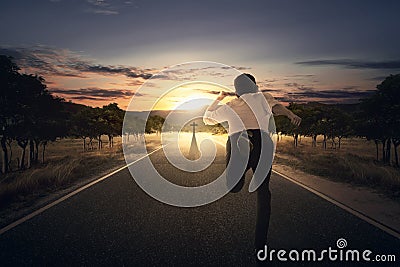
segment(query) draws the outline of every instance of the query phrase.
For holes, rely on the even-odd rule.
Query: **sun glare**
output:
[[[159,100],[153,109],[156,110],[195,110],[200,109],[212,103],[218,93],[222,90],[227,91],[227,89],[220,86],[214,84],[198,83],[194,83],[190,84],[186,84],[178,87],[172,90],[159,99]]]

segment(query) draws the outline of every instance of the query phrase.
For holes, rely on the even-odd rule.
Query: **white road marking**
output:
[[[394,229],[372,218],[367,215],[356,210],[347,205],[332,198],[319,191],[308,186],[282,173],[272,170],[276,174],[296,184],[309,191],[322,198],[339,207],[357,217],[363,220],[393,236],[400,239],[400,233]],[[225,147],[225,144],[214,139],[215,142]]]
[[[163,148],[163,146],[162,146],[158,148],[149,153],[122,167],[110,173],[87,184],[60,198],[29,214],[6,226],[0,229],[0,235],[4,233],[30,219],[36,216],[54,206],[64,201],[86,189],[102,181],[123,170],[127,168],[137,162],[145,158]]]
[[[400,239],[400,233],[396,231],[396,230],[372,218],[367,215],[356,210],[347,205],[332,198],[319,191],[312,188],[300,182],[281,173],[274,170],[273,171],[273,172],[286,179],[298,185],[320,197],[341,208],[348,212],[369,223],[376,227],[397,238]]]
[[[132,162],[90,183],[79,188],[74,191],[39,209],[0,229],[0,235],[30,219],[38,215],[48,209],[62,202],[86,189],[98,183],[123,170],[127,168],[133,164],[163,148],[162,146]],[[400,239],[400,233],[390,227],[383,224],[367,215],[360,212],[310,187],[304,184],[277,171],[273,170],[274,173],[296,184],[320,197],[339,207],[348,212],[378,228],[395,237]],[[224,147],[227,145],[214,139],[214,141]]]

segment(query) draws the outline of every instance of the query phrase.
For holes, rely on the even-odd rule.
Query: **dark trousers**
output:
[[[251,148],[249,151],[249,156],[247,164],[233,164],[229,169],[228,165],[231,160],[239,161],[238,157],[233,157],[233,153],[240,153],[236,144],[240,133],[234,134],[228,138],[226,149],[227,180],[230,176],[234,176],[234,173],[240,173],[244,171],[234,167],[241,165],[245,167],[244,173],[240,179],[230,192],[235,193],[239,192],[242,189],[245,182],[245,175],[248,169],[252,169],[253,174],[259,163],[262,141],[261,135],[267,133],[264,133],[259,130],[247,130],[248,137],[252,144]],[[272,168],[262,174],[266,176],[263,182],[256,191],[257,193],[256,227],[255,232],[255,242],[254,244],[256,249],[262,249],[266,245],[271,211],[271,193],[269,187],[269,185]],[[272,142],[269,138],[268,141]]]

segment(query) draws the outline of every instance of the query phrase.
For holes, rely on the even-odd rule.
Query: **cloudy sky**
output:
[[[352,103],[368,94],[382,79],[390,74],[400,73],[400,43],[398,11],[400,7],[400,1],[337,0],[333,1],[306,1],[296,0],[264,1],[204,0],[200,1],[136,0],[129,1],[107,0],[45,0],[29,1],[1,0],[0,5],[0,53],[12,56],[24,72],[41,74],[46,80],[50,91],[69,100],[98,107],[111,102],[118,102],[124,109],[137,89],[153,75],[169,66],[190,61],[211,61],[225,64],[255,75],[261,89],[268,91],[283,102],[297,102],[318,101],[326,103]],[[143,101],[150,95],[158,94],[150,90],[142,95]]]

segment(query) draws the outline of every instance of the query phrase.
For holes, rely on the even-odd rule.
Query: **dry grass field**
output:
[[[392,198],[400,199],[400,168],[385,165],[380,162],[382,156],[381,145],[379,147],[379,161],[376,160],[376,150],[374,142],[359,138],[343,138],[339,149],[337,143],[335,148],[328,139],[326,151],[322,146],[323,137],[318,135],[316,147],[312,147],[312,141],[310,137],[300,137],[298,147],[294,147],[292,136],[281,136],[280,140],[278,141],[274,163],[290,166],[292,168],[301,170],[307,173],[327,178],[336,181],[344,182],[358,186],[365,186]],[[214,135],[213,138],[222,144],[226,143],[227,135]],[[392,162],[394,162],[394,153],[392,153]]]
[[[121,137],[115,139],[113,148],[109,148],[105,137],[103,141],[103,149],[99,150],[94,142],[94,150],[83,151],[81,139],[64,139],[48,144],[46,152],[45,164],[39,163],[23,171],[14,171],[5,175],[0,175],[0,218],[6,213],[26,207],[30,207],[36,201],[58,191],[68,190],[75,185],[89,181],[118,167],[125,163],[122,150]],[[312,147],[310,138],[302,137],[297,147],[293,147],[293,137],[283,136],[278,142],[275,163],[284,165],[333,180],[371,188],[392,198],[400,198],[400,169],[391,166],[387,166],[376,160],[374,143],[365,139],[353,138],[343,139],[341,148],[332,148],[329,142],[325,151],[322,146],[322,138],[317,138],[317,147]],[[147,135],[146,142],[148,147],[160,146],[159,135]],[[225,143],[227,135],[214,135],[213,137],[221,143]],[[16,158],[20,151],[17,147],[14,147],[14,170],[16,166]]]
[[[27,169],[21,171],[17,170],[17,159],[20,155],[21,149],[15,144],[13,144],[13,159],[11,164],[13,171],[5,175],[0,173],[0,211],[8,208],[12,205],[16,205],[15,209],[19,209],[20,205],[29,206],[39,198],[44,197],[50,194],[70,187],[76,184],[91,180],[97,177],[125,164],[125,161],[122,149],[122,141],[121,137],[114,137],[114,147],[109,148],[108,139],[104,136],[102,136],[103,148],[99,150],[97,147],[97,142],[93,140],[93,149],[83,151],[83,143],[82,139],[72,139],[68,138],[49,143],[46,148],[45,159],[44,163],[40,162]],[[145,140],[148,151],[160,145],[159,135],[148,135]],[[134,145],[140,142],[131,137],[130,143]],[[39,151],[41,154],[41,146]]]
[[[302,137],[296,149],[293,145],[293,138],[288,136],[283,136],[281,140],[278,142],[275,162],[279,164],[289,165],[290,167],[300,169],[308,173],[328,178],[333,180],[347,182],[356,185],[367,186],[391,197],[400,198],[400,168],[384,165],[379,161],[376,160],[376,151],[374,142],[359,138],[343,138],[340,150],[336,145],[335,149],[328,140],[326,151],[322,145],[322,137],[317,138],[317,147],[312,147],[312,140],[308,137]],[[379,151],[379,158],[381,158],[381,151]]]
[[[55,191],[66,188],[77,182],[96,176],[106,171],[122,165],[124,162],[121,143],[121,138],[115,138],[115,143],[113,148],[108,148],[108,143],[104,139],[103,149],[99,150],[95,147],[93,150],[83,151],[81,139],[62,139],[48,144],[46,150],[45,163],[39,163],[26,170],[20,171],[13,171],[5,175],[0,175],[0,209],[13,202],[21,202],[28,206],[31,201],[38,197],[44,196]],[[20,148],[13,147],[14,159],[12,167],[16,170],[16,159],[20,154]]]

